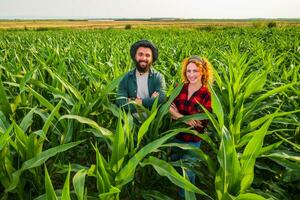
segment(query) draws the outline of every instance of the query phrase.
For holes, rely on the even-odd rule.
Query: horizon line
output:
[[[5,17],[5,18],[0,17],[0,20],[239,20],[288,20],[300,20],[300,18],[291,18],[285,17],[267,18],[260,17],[242,18],[190,18],[172,17],[72,17],[68,18],[60,17],[42,18],[34,17],[23,17],[9,18]]]

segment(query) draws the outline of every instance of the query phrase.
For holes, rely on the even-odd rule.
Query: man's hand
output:
[[[159,92],[157,92],[155,91],[151,96],[151,98],[157,98],[155,97],[159,96]]]
[[[136,98],[135,100],[136,104],[141,105],[142,105],[142,99],[140,98]]]

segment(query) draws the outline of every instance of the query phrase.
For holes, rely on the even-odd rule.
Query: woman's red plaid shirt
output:
[[[207,110],[211,111],[211,95],[207,87],[203,86],[197,91],[188,99],[188,83],[185,83],[180,93],[175,99],[173,103],[175,104],[179,112],[184,115],[190,115],[199,113],[203,113],[204,111],[199,104],[199,103],[204,106]],[[176,138],[186,142],[197,142],[201,140],[201,138],[197,137],[197,136],[186,133],[179,133],[176,137]],[[202,126],[204,127],[195,127],[195,128],[199,133],[203,133],[203,132],[206,127],[208,123],[208,120],[202,120]]]

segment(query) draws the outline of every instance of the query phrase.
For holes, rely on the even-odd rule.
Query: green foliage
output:
[[[7,99],[7,94],[6,96],[5,87],[4,89],[3,84],[1,78],[1,76],[2,74],[0,70],[0,111],[5,114],[5,115],[8,119],[9,116],[8,116],[11,111],[11,108],[9,103]]]
[[[118,30],[80,30],[0,31],[0,193],[1,199],[54,199],[58,198],[99,199],[171,199],[176,198],[176,187],[186,187],[187,198],[198,198],[200,193],[202,198],[225,199],[297,199],[300,184],[299,169],[299,138],[300,84],[299,27],[278,28],[273,24],[264,22],[263,26],[244,28],[227,28],[205,27],[196,29]],[[161,105],[155,104],[151,110],[140,108],[147,116],[138,120],[118,109],[114,103],[116,88],[125,72],[133,67],[129,52],[130,44],[141,38],[148,38],[157,44],[160,54],[158,61],[153,66],[166,77],[168,101]],[[208,58],[214,66],[214,83],[211,87],[213,112],[186,117],[176,122],[172,122],[168,115],[170,105],[181,89],[181,85],[174,87],[180,80],[180,65],[183,58],[191,55],[200,55]],[[173,143],[170,138],[182,131],[200,135],[203,139],[203,149],[196,149],[188,145]],[[195,162],[171,162],[169,158],[170,146],[192,151],[197,159]],[[211,123],[207,134],[199,134],[182,126],[182,121],[192,119],[208,119]],[[199,180],[194,186],[176,172],[175,167],[192,170],[196,170]],[[69,185],[71,177],[74,184]]]

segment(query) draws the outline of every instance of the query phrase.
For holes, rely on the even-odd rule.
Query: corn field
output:
[[[54,30],[32,31],[0,31],[0,200],[85,199],[152,199],[163,200],[176,199],[179,186],[185,189],[185,199],[216,199],[220,200],[269,199],[300,199],[300,191],[300,28],[291,27],[283,28],[223,28],[206,27],[190,29],[117,30]],[[130,113],[126,113],[115,105],[116,92],[118,84],[125,72],[129,71],[133,66],[129,53],[130,46],[136,41],[144,38],[154,41],[159,50],[159,58],[153,67],[164,75],[167,83],[167,101],[161,105],[155,104],[151,110],[140,108],[147,113],[147,117],[138,123]],[[205,56],[214,66],[214,83],[211,87],[213,112],[186,117],[182,120],[191,119],[209,119],[210,123],[206,134],[198,133],[182,125],[181,121],[171,121],[168,111],[171,103],[181,89],[174,86],[180,82],[180,67],[182,59],[191,55]],[[172,138],[180,131],[198,135],[203,138],[203,148],[197,149],[191,146],[172,142]],[[194,152],[197,161],[170,161],[170,147],[176,147]],[[198,177],[194,186],[185,173],[186,169],[193,169]],[[177,168],[182,168],[184,173],[179,174]]]

